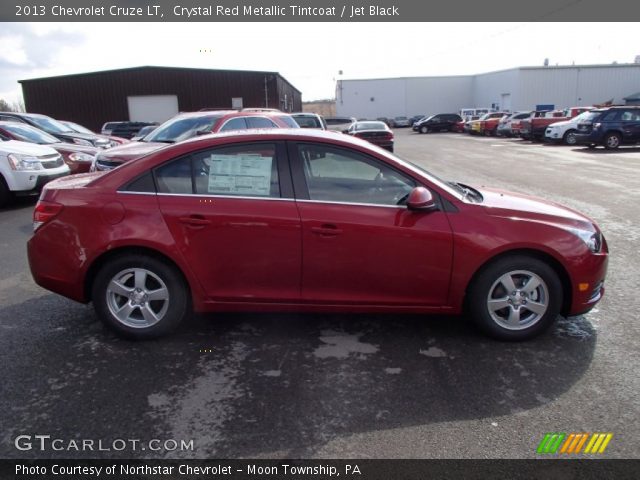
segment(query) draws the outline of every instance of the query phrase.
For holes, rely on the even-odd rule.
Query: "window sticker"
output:
[[[223,193],[266,196],[270,194],[273,157],[267,157],[256,154],[232,155],[214,154],[203,160],[209,167],[208,193]]]

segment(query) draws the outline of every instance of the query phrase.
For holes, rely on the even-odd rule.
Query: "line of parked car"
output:
[[[428,116],[413,123],[413,131],[424,133],[444,131],[468,133],[474,135],[516,137],[532,141],[545,141],[553,143],[563,143],[569,145],[585,145],[589,148],[595,148],[600,145],[609,150],[616,149],[620,146],[640,143],[640,106],[602,106],[598,107],[573,107],[562,110],[544,111],[504,112],[486,112],[482,116],[469,115],[464,118],[458,114],[447,113]]]

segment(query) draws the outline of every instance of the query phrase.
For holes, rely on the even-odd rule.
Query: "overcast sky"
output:
[[[640,23],[281,23],[83,23],[73,24],[51,23],[36,24],[20,23],[0,23],[0,97],[15,102],[22,94],[17,80],[24,79],[146,65],[226,69],[278,71],[302,92],[304,101],[333,97],[336,79],[473,74],[521,66],[542,65],[546,57],[552,65],[619,63],[631,63],[640,52]]]

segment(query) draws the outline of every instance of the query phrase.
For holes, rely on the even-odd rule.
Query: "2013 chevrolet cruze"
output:
[[[520,340],[533,337],[551,325],[559,313],[573,315],[589,311],[602,297],[608,256],[607,245],[597,225],[579,213],[544,200],[443,181],[422,169],[362,140],[329,132],[302,130],[271,130],[209,135],[168,146],[110,172],[78,175],[52,182],[44,190],[34,212],[35,235],[28,242],[29,261],[34,280],[43,287],[80,302],[93,301],[98,317],[117,332],[127,337],[148,338],[166,334],[179,324],[189,311],[311,311],[461,313],[465,309],[486,332],[501,339]]]

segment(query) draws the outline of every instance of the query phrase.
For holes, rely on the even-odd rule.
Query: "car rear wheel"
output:
[[[421,126],[420,129],[420,133],[421,133],[425,134],[429,132],[429,127],[425,126]]]
[[[610,133],[605,136],[603,143],[605,149],[610,150],[617,149],[620,145],[621,141],[621,137],[619,134],[615,133]]]
[[[188,294],[184,278],[174,267],[163,261],[150,256],[130,254],[118,257],[104,265],[96,275],[92,293],[92,298],[97,315],[104,324],[121,336],[133,339],[146,339],[158,337],[169,333],[179,325],[186,315],[188,307]]]
[[[576,131],[574,130],[570,130],[565,133],[565,134],[563,138],[565,144],[570,145],[576,145],[577,141],[576,135]]]
[[[469,302],[470,312],[477,325],[486,333],[501,340],[520,341],[535,337],[550,327],[556,318],[561,308],[563,291],[558,275],[549,265],[538,259],[526,256],[514,256],[503,258],[491,264],[478,275],[469,291]]]

